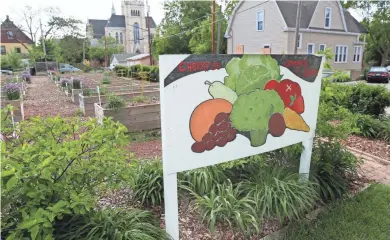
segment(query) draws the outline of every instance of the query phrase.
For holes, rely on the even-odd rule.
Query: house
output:
[[[22,31],[10,20],[8,14],[5,21],[1,23],[1,55],[5,55],[10,52],[15,51],[18,53],[28,53],[29,48],[35,43]]]
[[[331,65],[336,69],[350,71],[352,78],[357,78],[360,74],[365,41],[361,41],[361,35],[367,33],[364,28],[347,10],[343,9],[339,0],[336,1],[301,1],[302,5],[300,26],[298,40],[298,54],[315,54],[317,51],[329,48],[334,55]],[[297,1],[285,1],[269,0],[267,1],[241,1],[237,4],[230,17],[227,29],[225,33],[227,40],[227,53],[262,53],[266,48],[270,54],[294,54],[295,32],[297,9]]]
[[[150,54],[140,54],[136,55],[127,59],[127,65],[130,66],[139,64],[143,65],[147,65],[150,66]]]
[[[126,53],[149,53],[148,35],[147,26],[150,25],[150,37],[152,40],[156,29],[156,24],[151,16],[145,16],[145,7],[144,1],[130,0],[121,0],[121,15],[117,15],[114,7],[112,4],[111,15],[109,19],[89,19],[86,27],[87,37],[91,42],[91,46],[97,46],[98,40],[105,36],[109,36],[115,38],[117,44],[123,45]]]
[[[113,54],[110,61],[111,62],[111,66],[114,67],[117,65],[127,66],[127,59],[136,55],[138,55],[134,53],[130,53],[128,54]]]

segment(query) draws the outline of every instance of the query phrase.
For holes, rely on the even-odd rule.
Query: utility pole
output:
[[[85,43],[86,39],[83,39],[83,64],[85,61]]]
[[[218,18],[218,22],[217,39],[217,46],[216,53],[219,54],[221,42],[220,39],[221,41],[221,26],[222,14],[221,10],[222,6],[222,3],[219,7]]]
[[[41,37],[43,49],[44,54],[45,66],[47,71],[48,71],[47,60],[46,54],[47,56],[46,50],[45,41],[43,32],[41,19],[40,18],[40,23]]]
[[[154,65],[153,64],[152,55],[151,46],[150,29],[150,19],[149,14],[150,8],[148,4],[148,1],[146,1],[147,9],[147,24],[148,36],[149,52],[150,66]]]
[[[298,43],[299,39],[298,40],[299,36],[300,23],[301,17],[301,3],[302,5],[301,1],[303,0],[298,0],[297,13],[296,18],[296,22],[295,37],[294,54],[297,54]]]
[[[107,31],[106,33],[107,29],[107,26],[109,22],[109,20],[108,20],[106,25],[105,28],[104,36],[105,52],[105,67],[108,67],[108,57],[107,42]]]
[[[212,0],[212,52],[214,55],[215,51],[215,47],[214,43],[215,35],[214,37],[215,33],[215,0]]]

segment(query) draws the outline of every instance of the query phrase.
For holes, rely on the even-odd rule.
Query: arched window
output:
[[[123,33],[121,31],[120,36],[120,43],[123,44]]]
[[[139,37],[140,39],[139,29],[139,25],[136,21],[136,24],[135,22],[133,26],[134,42],[135,44],[140,42],[140,41]]]
[[[119,39],[118,32],[116,32],[115,37],[117,45],[119,43]]]

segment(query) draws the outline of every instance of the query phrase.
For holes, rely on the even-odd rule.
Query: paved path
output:
[[[54,83],[46,76],[32,76],[32,83],[28,84],[28,88],[26,96],[24,100],[24,110],[26,119],[33,116],[39,116],[44,117],[51,116],[55,116],[59,114],[62,116],[74,116],[78,108],[76,105],[71,102],[71,99],[58,89]]]
[[[390,185],[390,162],[389,160],[389,165],[387,165],[373,161],[371,161],[365,160],[363,165],[361,168],[362,171],[367,178],[386,184]]]

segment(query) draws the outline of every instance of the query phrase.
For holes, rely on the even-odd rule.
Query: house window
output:
[[[315,50],[315,45],[312,43],[308,43],[307,48],[307,54],[309,55],[313,55]]]
[[[13,39],[13,32],[12,31],[8,31],[7,33],[8,39]]]
[[[121,31],[120,36],[120,43],[123,44],[123,33]]]
[[[354,49],[353,62],[360,62],[361,60],[362,51],[362,47],[360,46],[355,46]]]
[[[335,51],[335,58],[334,62],[339,63],[343,63],[347,62],[347,58],[348,46],[342,45],[337,45]]]
[[[332,9],[328,7],[326,7],[325,10],[325,28],[330,28],[331,26],[331,15]]]
[[[6,55],[6,49],[4,45],[1,45],[1,55]]]
[[[302,47],[302,33],[299,33],[298,36],[298,44],[297,42],[298,46],[297,46],[300,50]]]
[[[264,29],[264,10],[259,10],[257,13],[257,31],[263,31]]]
[[[263,48],[271,48],[271,44],[263,44]]]
[[[21,48],[20,47],[16,47],[15,49],[16,53],[21,53]]]
[[[319,51],[324,52],[326,48],[326,45],[324,44],[319,44]]]
[[[116,43],[117,45],[119,42],[119,36],[117,31],[115,35]]]
[[[139,25],[136,21],[136,23],[134,23],[133,27],[134,41],[135,45],[137,43],[140,43],[140,38],[139,29]]]

